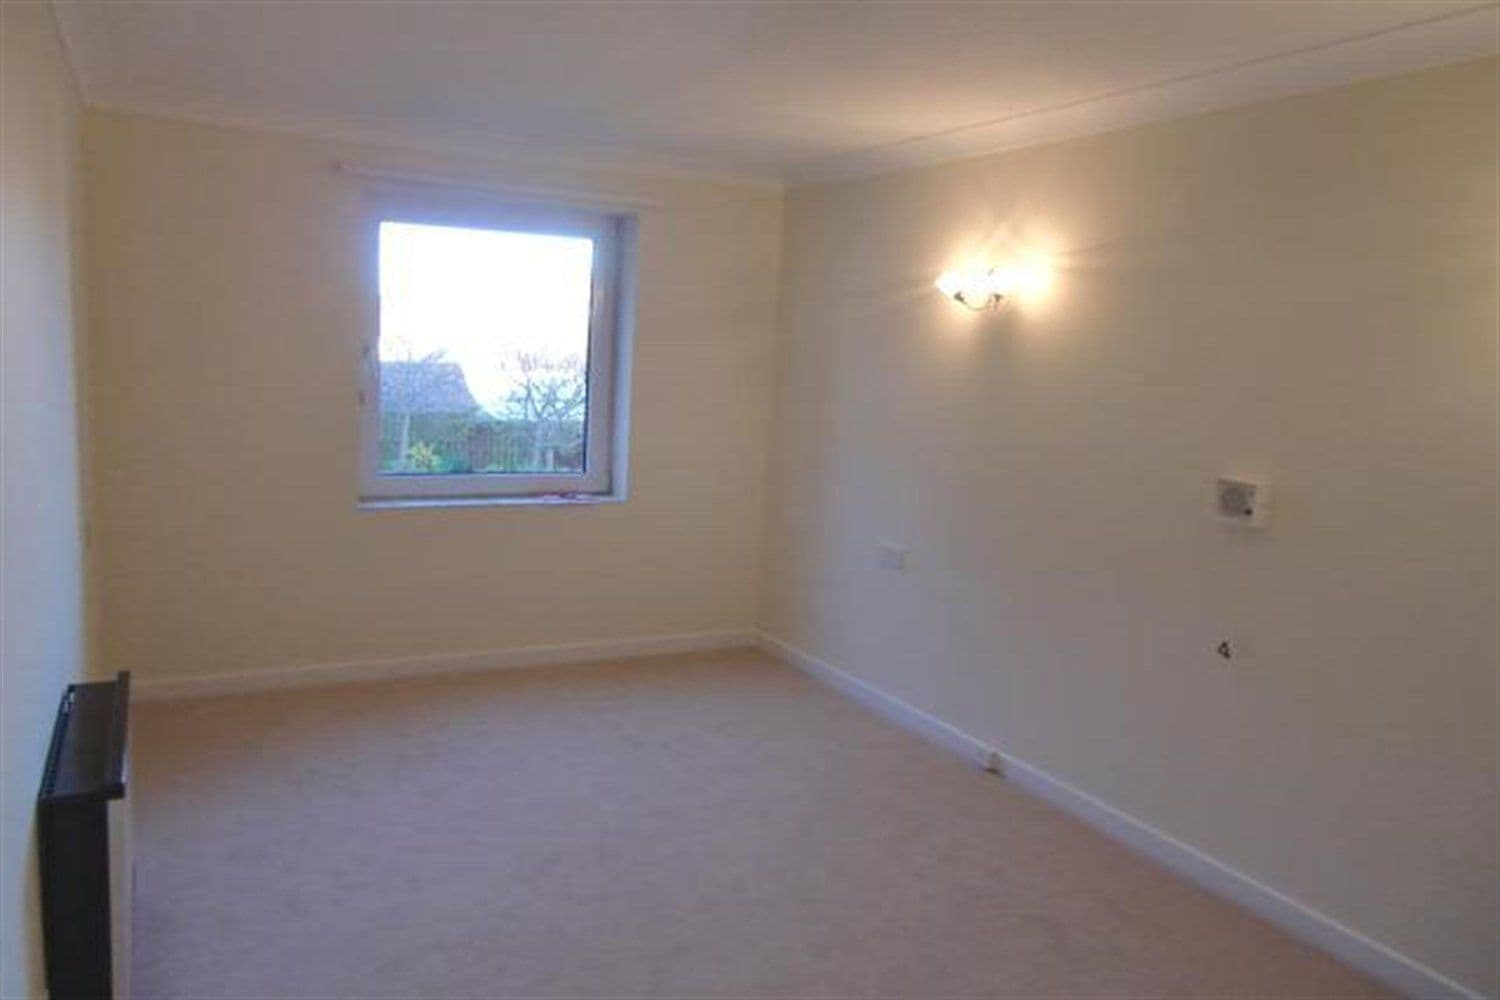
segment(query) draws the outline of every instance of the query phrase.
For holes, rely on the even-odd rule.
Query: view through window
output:
[[[387,220],[379,224],[378,474],[383,477],[425,477],[580,474],[587,468],[590,330],[595,244],[589,237]]]

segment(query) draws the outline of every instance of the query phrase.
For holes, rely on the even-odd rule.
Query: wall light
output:
[[[966,270],[951,270],[943,272],[935,282],[935,286],[945,295],[972,310],[979,311],[998,307],[1009,290],[1005,275],[997,268],[973,268]]]
[[[945,295],[972,310],[979,311],[997,308],[1005,299],[1017,296],[1027,300],[1043,298],[1052,284],[1052,266],[1046,258],[1036,256],[1013,264],[1002,266],[976,266],[965,269],[944,271],[934,284]]]

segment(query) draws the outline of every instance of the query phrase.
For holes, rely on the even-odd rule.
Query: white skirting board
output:
[[[1213,893],[1246,908],[1298,938],[1333,955],[1408,996],[1434,1000],[1484,1000],[1483,995],[1402,954],[1148,824],[934,716],[762,631],[757,642],[764,651],[865,705],[887,719],[979,764],[998,751],[1005,779],[1045,799],[1065,811]]]
[[[519,647],[373,660],[336,662],[241,672],[133,679],[132,693],[136,700],[147,701],[317,686],[335,683],[490,670],[585,663],[666,654],[750,647],[756,645],[756,633],[749,629],[741,629],[648,636],[589,642]]]

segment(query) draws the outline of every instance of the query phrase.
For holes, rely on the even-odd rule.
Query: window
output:
[[[376,502],[429,498],[564,497],[609,496],[619,492],[624,455],[614,435],[616,401],[626,396],[620,381],[621,276],[627,217],[575,209],[533,205],[481,206],[457,198],[378,202],[373,218],[378,278],[378,309],[373,340],[363,350],[361,499]]]

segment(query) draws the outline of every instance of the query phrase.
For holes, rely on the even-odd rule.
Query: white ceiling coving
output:
[[[943,2],[704,0],[700,2],[447,2],[440,0],[53,0],[85,101],[94,106],[365,139],[590,157],[623,166],[791,182],[857,175],[1105,130],[1440,64],[1496,52],[1500,10],[1495,4],[1355,0],[1150,2]]]

